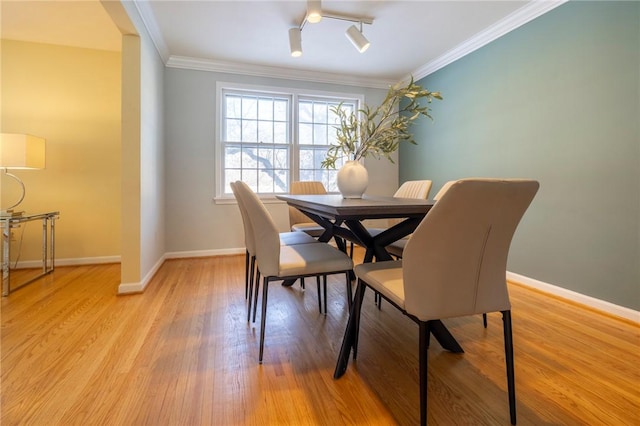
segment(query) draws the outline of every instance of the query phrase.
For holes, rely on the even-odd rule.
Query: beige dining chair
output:
[[[235,182],[231,182],[230,185],[235,198],[236,198],[241,215],[244,230],[245,252],[245,299],[249,299],[248,304],[248,322],[250,318],[252,303],[252,290],[254,282],[256,266],[256,250],[253,232],[246,208],[242,200],[239,196],[237,187]],[[318,243],[316,239],[304,233],[294,232],[281,232],[279,235],[281,245],[292,245],[301,244]],[[322,306],[320,297],[320,290],[318,287],[318,294],[320,310],[322,313]]]
[[[325,231],[323,227],[314,222],[302,212],[294,207],[289,206],[289,216],[290,226],[292,231],[302,231],[316,238],[322,235]],[[292,181],[290,187],[290,194],[295,195],[322,195],[327,194],[326,188],[324,186],[321,181]]]
[[[408,241],[409,237],[404,238],[396,241],[386,247],[386,250],[393,256],[397,258],[402,258],[402,254],[407,241]],[[434,201],[438,201],[455,181],[456,180],[452,180],[445,183],[435,196],[433,198]]]
[[[253,232],[256,249],[257,275],[255,293],[257,298],[261,274],[263,278],[263,288],[260,337],[259,362],[262,363],[263,357],[269,285],[270,281],[294,279],[313,276],[317,278],[322,276],[326,287],[327,275],[338,274],[344,274],[346,281],[347,299],[349,307],[351,303],[351,284],[349,273],[353,268],[353,262],[350,257],[328,244],[318,242],[310,244],[288,245],[281,245],[278,230],[271,216],[255,193],[243,181],[236,181],[236,189],[246,208]]]
[[[419,325],[420,420],[422,425],[427,424],[427,353],[432,323],[441,319],[500,311],[503,318],[505,355],[511,423],[516,424],[516,412],[511,310],[506,281],[506,264],[512,237],[521,219],[537,192],[539,183],[531,180],[464,179],[454,183],[424,218],[407,243],[402,260],[360,264],[355,269],[358,282],[351,314],[355,323],[354,358],[356,358],[361,305],[366,287],[370,287]]]

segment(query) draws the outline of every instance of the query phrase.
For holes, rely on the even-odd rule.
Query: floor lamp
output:
[[[18,216],[22,213],[14,210],[23,200],[25,196],[25,185],[19,177],[7,171],[10,169],[43,169],[45,166],[45,139],[30,135],[24,134],[18,134],[2,133],[0,136],[0,169],[4,169],[4,175],[15,179],[21,187],[21,194],[17,202],[6,208],[0,211],[0,215],[5,216]]]

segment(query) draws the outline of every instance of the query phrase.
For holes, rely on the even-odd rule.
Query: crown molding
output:
[[[386,89],[391,85],[397,83],[397,80],[392,80],[368,78],[349,75],[310,71],[282,67],[260,66],[235,62],[229,62],[177,56],[171,55],[166,63],[166,67],[225,73],[245,75],[261,77],[280,78],[290,80],[306,81],[319,83],[334,84],[373,88],[378,89]]]
[[[134,0],[133,3],[152,41],[163,61],[166,64],[170,57],[170,53],[163,36],[157,23],[157,21],[149,4],[150,2],[146,1]]]
[[[538,17],[567,2],[569,0],[532,0],[532,1],[491,26],[480,32],[439,57],[429,62],[418,69],[414,70],[412,74],[416,80],[421,79],[455,61],[467,55]]]

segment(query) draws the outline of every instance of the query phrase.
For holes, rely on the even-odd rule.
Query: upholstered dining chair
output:
[[[409,237],[404,238],[396,241],[386,247],[386,250],[393,256],[397,258],[401,258],[404,248]],[[438,201],[455,181],[453,180],[445,183],[438,192],[433,198],[434,201]]]
[[[260,334],[259,362],[262,363],[263,357],[269,282],[313,276],[317,277],[322,276],[326,286],[326,276],[334,274],[344,274],[346,280],[347,298],[350,306],[351,300],[351,284],[349,273],[353,268],[353,262],[349,256],[328,244],[317,242],[309,244],[289,245],[281,245],[278,230],[271,216],[255,193],[243,181],[237,181],[235,185],[239,196],[246,207],[253,232],[256,249],[257,272],[256,289],[256,301],[259,288],[259,281],[261,274],[263,278],[263,289]]]
[[[289,216],[290,226],[292,231],[302,231],[316,238],[324,233],[324,228],[311,220],[304,213],[293,207],[289,206]],[[326,188],[324,186],[321,181],[292,181],[290,187],[290,194],[297,195],[320,195],[327,194]]]
[[[245,252],[245,299],[248,299],[248,320],[249,322],[252,306],[252,290],[255,276],[256,264],[256,248],[250,220],[245,206],[242,199],[238,196],[238,190],[235,182],[231,182],[230,185],[235,198],[236,198],[241,215],[244,230]],[[316,239],[304,233],[294,232],[281,232],[279,235],[281,245],[291,245],[317,243]],[[320,311],[322,310],[320,290],[318,287],[318,296]]]
[[[535,180],[462,179],[454,183],[424,218],[407,243],[402,260],[360,264],[354,269],[358,280],[350,321],[355,321],[354,359],[356,357],[361,305],[366,288],[370,287],[419,325],[420,416],[422,426],[427,423],[427,353],[432,323],[437,320],[480,313],[500,311],[503,318],[505,355],[511,423],[516,424],[516,412],[511,310],[506,281],[506,264],[512,237],[521,219],[537,192],[539,185]]]

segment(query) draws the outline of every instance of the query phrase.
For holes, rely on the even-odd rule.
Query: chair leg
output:
[[[263,289],[262,310],[261,325],[260,338],[259,359],[259,363],[262,364],[263,356],[265,327],[266,323],[267,298],[268,290],[268,281],[267,277],[264,278]]]
[[[245,251],[245,299],[248,299],[249,287],[249,272],[250,256],[248,251]]]
[[[348,309],[349,311],[351,310],[352,302],[352,296],[353,298],[352,291],[352,287],[349,272],[348,272],[344,275],[346,275],[346,292]]]
[[[322,313],[322,304],[321,287],[320,276],[316,276],[317,289],[318,301],[319,313],[323,314]]]
[[[251,317],[251,312],[253,297],[254,275],[256,273],[255,256],[251,256],[250,269],[248,295],[248,307],[247,322],[249,322]],[[255,299],[257,303],[257,283],[256,286],[256,295]]]
[[[324,308],[324,315],[327,315],[328,310],[327,307],[327,275],[323,275],[323,288]]]
[[[485,313],[483,313],[483,324],[484,328],[487,328],[487,314]]]
[[[510,309],[506,311],[502,311],[503,319],[505,353],[505,355],[508,389],[508,393],[510,412],[510,420],[512,425],[516,425],[516,408],[515,385],[514,360],[511,315]]]
[[[428,374],[428,350],[430,338],[430,322],[419,321],[419,366],[420,388],[420,422],[421,426],[427,426],[427,408],[428,396],[427,392]]]
[[[305,282],[303,277],[300,278],[300,283],[301,289],[305,289]]]
[[[258,268],[255,281],[254,305],[253,306],[253,317],[252,322],[255,324],[258,299],[259,290],[261,275],[261,274]]]

